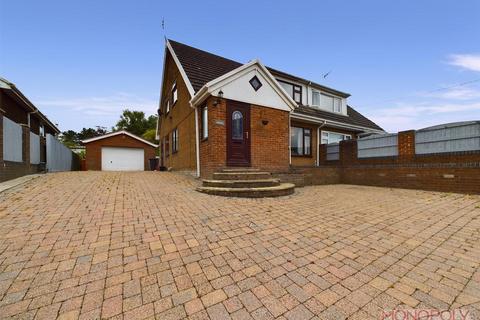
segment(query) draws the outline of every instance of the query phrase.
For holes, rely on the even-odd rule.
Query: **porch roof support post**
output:
[[[198,113],[198,109],[199,108],[195,107],[195,133],[196,153],[196,173],[197,177],[200,177],[200,156],[199,151],[200,153],[199,136],[199,122],[198,124],[199,118]]]

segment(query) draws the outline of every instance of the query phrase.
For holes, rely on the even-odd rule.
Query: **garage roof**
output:
[[[108,138],[118,135],[120,135],[124,134],[144,143],[156,148],[159,145],[150,142],[125,130],[121,130],[121,131],[112,132],[104,135],[88,139],[82,141],[83,144],[87,144],[91,142]]]

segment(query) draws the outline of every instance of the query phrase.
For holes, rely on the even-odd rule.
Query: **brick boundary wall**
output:
[[[470,152],[460,152],[419,155],[415,155],[415,131],[404,131],[398,133],[398,156],[392,157],[364,158],[360,160],[357,156],[357,143],[354,139],[340,142],[340,159],[336,161],[326,161],[326,145],[320,145],[320,167],[296,168],[297,173],[303,176],[305,185],[311,185],[337,183],[415,189],[449,192],[480,194],[480,151]]]

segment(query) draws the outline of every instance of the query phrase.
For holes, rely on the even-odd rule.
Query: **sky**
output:
[[[0,76],[12,82],[46,115],[63,130],[100,126],[112,128],[125,108],[144,111],[148,115],[156,113],[162,76],[164,48],[164,36],[243,63],[258,58],[266,65],[351,94],[348,103],[389,132],[421,128],[442,123],[469,120],[480,120],[480,0],[422,0],[386,1],[382,0],[320,1],[219,1],[89,0],[75,1],[53,0],[0,0]],[[162,18],[166,29],[162,30]]]

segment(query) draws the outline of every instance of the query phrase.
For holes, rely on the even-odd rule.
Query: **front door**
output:
[[[227,101],[227,166],[250,166],[250,105],[244,103],[233,101]]]

